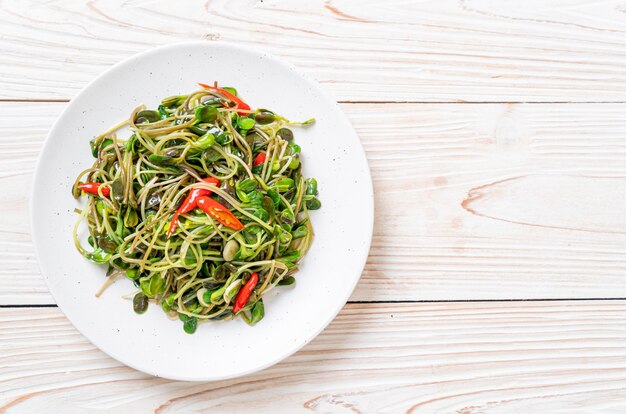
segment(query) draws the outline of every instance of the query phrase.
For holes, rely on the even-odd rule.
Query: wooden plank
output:
[[[404,105],[391,108],[385,105],[345,107],[365,147],[374,179],[376,203],[375,233],[366,270],[353,298],[366,300],[421,299],[468,299],[625,297],[626,243],[626,194],[615,190],[626,185],[625,105],[544,105],[514,104],[510,105]]]
[[[626,104],[346,104],[342,105],[358,131],[369,158],[375,188],[376,219],[373,243],[365,272],[351,300],[360,301],[626,297],[626,214],[626,195],[618,189],[626,185]],[[29,237],[27,205],[32,171],[45,134],[64,103],[5,103],[0,105],[0,191],[6,201],[0,205],[0,250],[0,304],[54,303],[38,274]]]
[[[400,1],[318,0],[299,2],[224,0],[205,2],[177,2],[175,8],[170,1],[103,1],[77,2],[68,0],[43,1],[2,1],[0,12],[0,99],[55,99],[71,97],[91,79],[118,61],[154,46],[190,40],[229,41],[258,47],[290,61],[321,82],[341,101],[435,101],[439,102],[492,101],[626,101],[626,47],[622,3],[617,0],[585,2],[558,1],[536,2],[530,8],[513,2],[435,0],[415,2]]]
[[[256,412],[411,413],[449,413],[574,412],[597,413],[626,411],[626,326],[626,301],[577,301],[572,302],[553,302],[348,305],[323,333],[301,351],[274,367],[241,379],[208,383],[175,382],[147,376],[124,366],[106,356],[85,340],[55,308],[0,309],[0,413],[44,413],[151,412],[163,414],[183,412],[210,412],[247,413],[253,407]]]
[[[0,103],[0,107],[5,114],[0,114],[0,190],[3,201],[0,205],[0,304],[37,304],[54,302],[39,272],[30,235],[30,227],[29,206],[32,178],[38,155],[49,129],[66,104],[62,103]]]

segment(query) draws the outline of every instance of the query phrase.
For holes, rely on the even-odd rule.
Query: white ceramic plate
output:
[[[58,305],[79,331],[104,352],[129,366],[160,377],[187,380],[215,380],[241,376],[275,364],[301,348],[325,328],[345,304],[360,277],[369,249],[373,224],[373,199],[371,179],[363,149],[351,125],[336,103],[321,90],[318,84],[291,66],[269,55],[227,44],[198,42],[161,47],[133,57],[113,67],[91,83],[73,99],[51,130],[40,157],[35,177],[32,201],[32,231],[41,271]],[[129,115],[140,103],[155,108],[163,97],[196,90],[196,82],[236,86],[240,95],[253,107],[269,108],[293,120],[317,119],[316,125],[306,128],[294,128],[296,142],[302,146],[304,174],[318,179],[322,209],[312,212],[312,223],[316,232],[314,243],[304,261],[294,286],[274,288],[265,301],[266,317],[252,328],[240,319],[200,324],[194,335],[185,334],[180,321],[170,321],[159,307],[151,305],[145,315],[135,315],[131,302],[121,296],[136,290],[128,280],[119,280],[98,299],[94,295],[103,282],[105,269],[86,260],[76,251],[70,238],[77,215],[73,211],[79,204],[71,195],[71,185],[78,173],[92,164],[88,141]]]

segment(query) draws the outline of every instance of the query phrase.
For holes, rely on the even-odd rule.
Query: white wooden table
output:
[[[475,0],[393,1],[353,0],[77,1],[4,0],[0,8],[0,413],[379,413],[626,413],[626,4],[622,1]],[[91,79],[123,58],[157,45],[197,39],[233,41],[258,46],[293,63],[322,83],[341,103],[358,132],[369,159],[376,193],[376,225],[369,260],[357,289],[341,314],[319,337],[291,358],[258,374],[236,380],[208,383],[173,382],[148,376],[111,360],[77,333],[55,305],[39,273],[29,233],[28,203],[34,165],[47,131],[72,96]]]

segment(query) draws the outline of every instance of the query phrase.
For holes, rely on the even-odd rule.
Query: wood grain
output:
[[[88,0],[7,0],[0,2],[0,348],[0,413],[76,414],[93,413],[420,413],[492,414],[501,413],[626,413],[626,300],[404,303],[381,303],[387,301],[571,298],[626,298],[626,247],[626,62],[626,5],[620,0],[512,0],[504,2],[485,0],[311,0],[304,2],[276,0],[180,0]],[[48,130],[69,99],[98,74],[127,57],[155,46],[191,40],[228,41],[260,48],[294,63],[334,94],[356,127],[368,157],[375,186],[376,220],[371,252],[363,275],[350,303],[324,332],[301,351],[274,367],[241,379],[209,383],[181,383],[147,376],[110,359],[82,337],[56,307],[9,307],[54,303],[39,273],[30,236],[28,207],[33,169]]]
[[[0,99],[68,99],[98,74],[122,59],[154,46],[190,40],[229,41],[258,47],[290,61],[321,82],[341,101],[435,101],[439,102],[492,101],[626,101],[626,31],[623,2],[618,0],[602,1],[537,0],[496,2],[485,0],[437,0],[414,2],[399,0],[312,0],[304,2],[232,0],[206,1],[177,1],[175,8],[170,1],[97,0],[82,2],[63,0],[41,2],[34,0],[5,0],[0,6]]]
[[[0,210],[0,305],[13,304],[52,303],[52,299],[39,272],[30,235],[29,207],[32,178],[38,155],[48,131],[56,118],[64,107],[66,103],[1,103],[0,107],[6,112],[0,116],[0,192],[2,196]]]
[[[372,247],[365,272],[351,300],[360,301],[577,298],[626,297],[626,213],[626,194],[618,190],[626,185],[626,104],[346,104],[342,106],[356,127],[368,157],[375,186],[376,220]],[[28,202],[32,170],[47,131],[65,103],[4,103],[0,105],[0,192],[5,200],[0,206],[0,270],[0,304],[54,303],[38,273],[29,234]]]
[[[244,413],[255,412],[290,413],[437,413],[479,414],[526,412],[570,413],[575,412],[595,413],[622,412],[626,409],[626,357],[623,351],[626,346],[626,301],[575,302],[553,302],[348,305],[334,322],[316,339],[301,351],[274,367],[242,379],[208,383],[175,382],[147,376],[124,366],[106,356],[78,334],[57,308],[0,309],[0,413],[188,413],[195,412]]]

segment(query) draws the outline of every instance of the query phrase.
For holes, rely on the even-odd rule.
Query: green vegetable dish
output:
[[[296,124],[266,109],[252,109],[238,96],[236,89],[199,84],[203,88],[190,94],[165,98],[156,110],[139,107],[125,120],[91,141],[91,151],[96,160],[92,166],[80,173],[73,187],[73,196],[87,198],[84,208],[75,210],[80,216],[74,230],[74,242],[79,252],[91,262],[108,265],[106,281],[97,296],[118,277],[124,276],[133,281],[138,290],[132,301],[134,311],[140,314],[145,312],[150,303],[159,304],[170,317],[181,319],[186,333],[194,333],[198,323],[207,320],[224,320],[240,316],[251,325],[264,318],[263,295],[276,286],[294,284],[299,261],[304,257],[314,238],[308,211],[321,208],[316,179],[302,176],[300,148],[294,141],[293,127],[311,124],[314,119]],[[83,247],[79,240],[79,229],[82,222],[87,224],[90,248]],[[125,127],[131,128],[125,139],[118,136]]]

